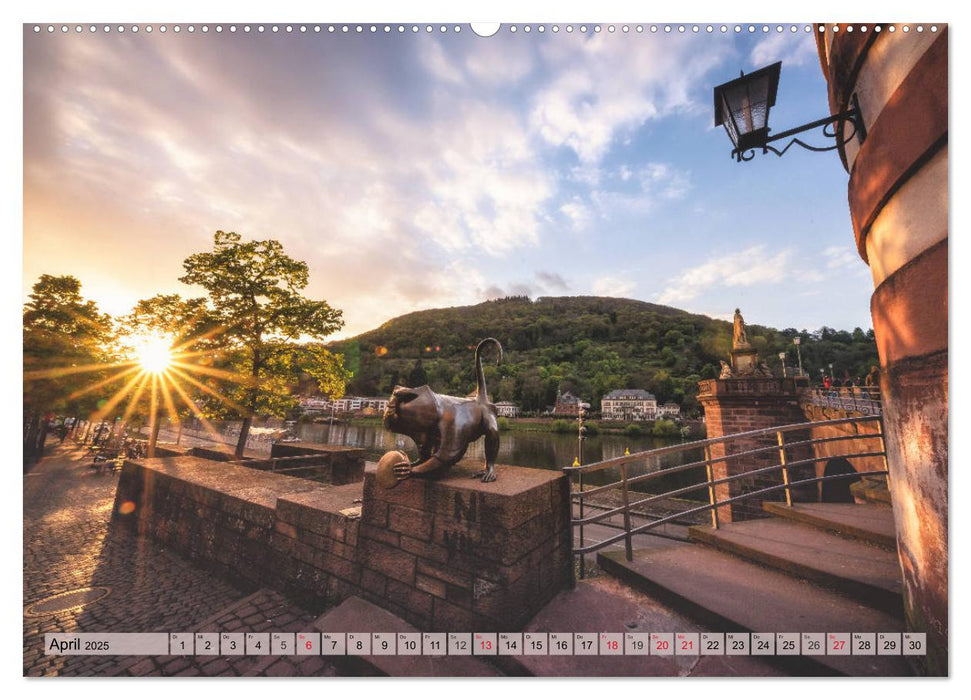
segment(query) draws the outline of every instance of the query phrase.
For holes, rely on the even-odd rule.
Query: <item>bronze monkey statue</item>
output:
[[[394,476],[399,481],[412,477],[426,477],[443,473],[463,457],[470,443],[485,436],[485,469],[473,475],[485,482],[496,481],[495,463],[499,448],[499,436],[496,407],[489,403],[480,352],[487,343],[494,343],[499,352],[497,364],[501,363],[503,355],[501,343],[493,338],[486,338],[478,343],[474,355],[476,379],[476,392],[474,397],[462,398],[437,394],[426,385],[417,388],[395,387],[383,417],[384,426],[394,432],[409,436],[416,444],[419,451],[418,459],[410,463],[399,458],[393,465]]]

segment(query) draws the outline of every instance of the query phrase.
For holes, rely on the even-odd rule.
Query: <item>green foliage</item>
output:
[[[636,300],[593,297],[545,297],[532,301],[525,297],[513,297],[474,305],[416,312],[396,318],[356,338],[331,344],[335,352],[347,352],[352,345],[360,348],[360,366],[347,390],[357,394],[388,393],[390,377],[402,378],[413,387],[410,375],[420,361],[427,383],[440,393],[464,396],[474,389],[473,350],[476,343],[489,335],[501,340],[506,353],[501,367],[486,366],[487,385],[493,400],[514,400],[525,413],[540,413],[553,405],[558,392],[570,391],[591,403],[593,411],[599,410],[601,397],[611,389],[642,388],[654,394],[659,402],[674,401],[681,405],[683,416],[698,415],[702,411],[695,398],[699,380],[718,377],[721,359],[728,359],[732,341],[732,323]],[[846,366],[854,376],[876,362],[877,354],[872,332],[849,333],[822,329],[816,334],[749,325],[749,333],[774,371],[779,371],[778,352],[787,350],[789,367],[798,365],[792,338],[801,334],[803,365],[818,381],[818,368],[831,361],[836,369]]]
[[[627,436],[634,437],[640,436],[644,434],[644,429],[640,425],[636,424],[629,424],[624,427],[624,432]]]
[[[320,390],[335,396],[341,396],[349,375],[343,367],[342,356],[317,343],[301,344],[297,340],[321,339],[343,327],[341,312],[330,307],[327,302],[308,299],[301,295],[309,280],[307,264],[287,256],[278,240],[244,241],[237,233],[216,231],[213,251],[191,255],[182,263],[186,273],[179,281],[203,287],[208,292],[207,323],[217,325],[220,330],[204,341],[214,346],[222,370],[234,375],[222,384],[220,394],[228,399],[221,408],[224,412],[244,418],[237,452],[245,442],[250,417],[256,414],[282,416],[296,404],[291,389],[301,376],[313,378]]]
[[[563,419],[557,419],[551,422],[551,431],[557,433],[567,433],[572,432],[575,428],[571,421]]]
[[[600,432],[600,428],[599,424],[593,421],[585,421],[584,426],[586,429],[586,434],[591,435],[598,435]]]
[[[500,431],[506,431],[511,429],[511,423],[508,417],[504,416],[499,416],[497,419],[497,426]]]
[[[674,422],[666,419],[659,419],[655,421],[652,432],[655,437],[680,437],[680,430]]]
[[[81,393],[84,389],[106,379],[109,375],[109,363],[117,359],[116,338],[110,316],[101,313],[94,302],[81,297],[81,282],[72,276],[55,276],[43,274],[34,285],[23,310],[23,403],[25,416],[36,413],[86,413],[94,409],[99,395],[91,393]]]

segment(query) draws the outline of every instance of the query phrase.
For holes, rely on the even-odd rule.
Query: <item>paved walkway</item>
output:
[[[23,661],[24,675],[234,675],[251,674],[324,675],[335,672],[323,662],[307,667],[282,662],[277,668],[254,667],[252,658],[161,657],[45,656],[43,646],[44,633],[58,632],[284,631],[310,628],[310,622],[317,617],[272,591],[242,591],[150,540],[113,525],[110,519],[118,476],[89,469],[85,452],[68,442],[58,446],[48,445],[48,455],[24,476],[23,495],[24,576]],[[108,595],[81,608],[34,616],[26,614],[31,605],[45,598],[85,587],[108,588]]]

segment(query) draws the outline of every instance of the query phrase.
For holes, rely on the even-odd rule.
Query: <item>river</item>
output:
[[[500,432],[500,450],[497,462],[501,464],[555,470],[572,465],[578,455],[576,434],[508,430]],[[411,439],[393,433],[376,424],[357,425],[340,423],[332,424],[296,424],[291,430],[304,442],[365,448],[367,459],[376,461],[385,452],[395,449],[403,450],[413,458],[418,454]],[[588,435],[583,444],[582,464],[589,464],[624,455],[626,450],[635,453],[675,444],[680,440],[667,440],[646,436],[631,436],[615,434]],[[629,477],[651,473],[703,459],[703,453],[699,448],[684,451],[652,456],[629,466]],[[656,493],[704,481],[704,467],[634,486],[634,490]],[[226,433],[215,435],[202,430],[186,430],[180,441],[186,445],[212,445],[215,441],[234,446],[239,423],[220,425]],[[256,429],[251,434],[246,449],[256,453],[270,453],[270,431]],[[590,473],[583,481],[591,486],[618,481],[620,477],[617,468]],[[478,440],[470,446],[465,458],[484,461],[483,440]],[[163,427],[162,440],[173,441],[176,433]],[[699,497],[696,492],[688,497]]]
[[[503,464],[555,470],[572,465],[578,455],[576,434],[539,431],[529,432],[509,430],[500,433],[500,449],[497,463]],[[394,449],[401,449],[414,458],[417,454],[414,444],[409,438],[393,433],[378,425],[318,424],[301,424],[294,427],[294,432],[304,441],[325,444],[341,445],[365,448],[370,459],[376,459],[385,452]],[[647,436],[631,436],[612,434],[588,435],[583,444],[582,464],[588,464],[624,455],[625,450],[635,453],[678,443],[681,440],[665,440]],[[698,449],[653,457],[632,467],[630,477],[656,471],[703,459],[702,451]],[[615,469],[591,475],[589,482],[595,484],[618,480],[619,476]],[[471,444],[466,458],[484,460],[483,440]],[[681,478],[670,478],[665,485],[673,487],[689,482]],[[699,474],[693,474],[689,480],[697,484]]]

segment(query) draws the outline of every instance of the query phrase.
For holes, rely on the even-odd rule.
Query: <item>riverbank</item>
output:
[[[702,439],[706,436],[705,424],[700,421],[687,421],[678,423],[665,419],[653,421],[636,422],[591,420],[585,421],[586,435],[603,434],[665,438],[676,439],[681,438],[695,440]],[[500,431],[575,434],[577,429],[576,418],[551,417],[537,418],[515,418],[499,417],[499,425]],[[379,427],[383,425],[382,416],[354,416],[342,419],[349,425]]]

